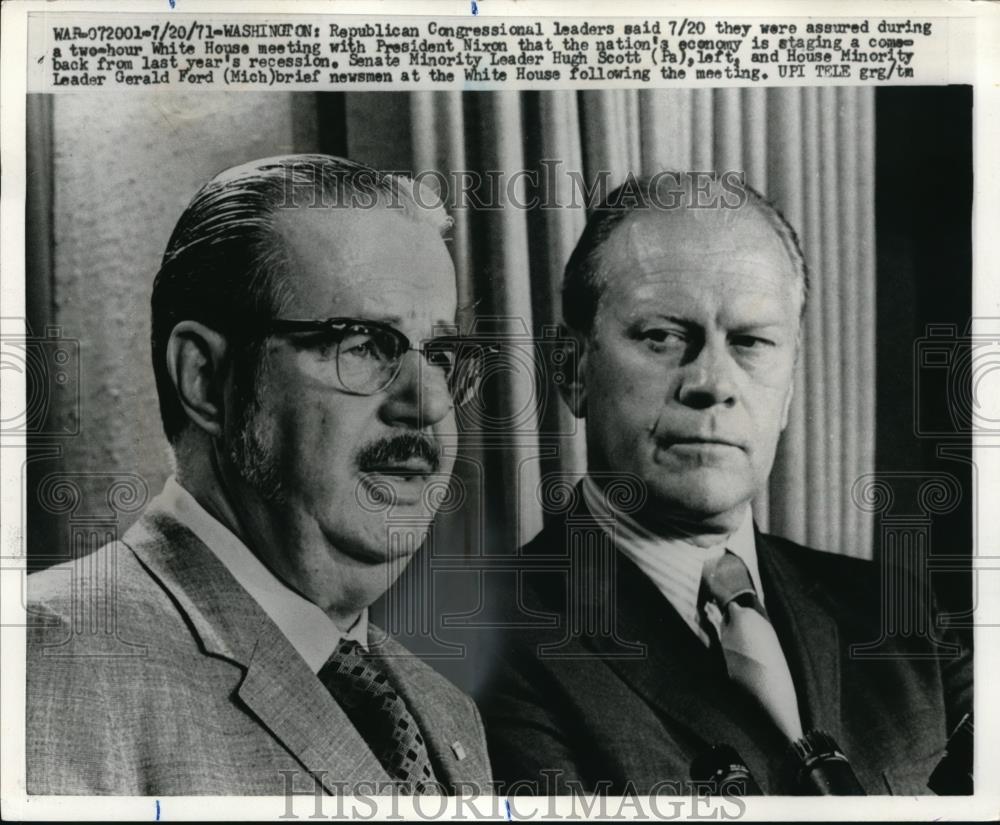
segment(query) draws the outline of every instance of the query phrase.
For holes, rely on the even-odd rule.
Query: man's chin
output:
[[[383,596],[396,582],[412,560],[416,552],[388,553],[380,549],[354,547],[340,551],[340,559],[336,568],[339,585],[351,592],[359,602],[369,606]]]
[[[368,514],[369,518],[366,523],[358,525],[347,534],[342,530],[326,533],[329,544],[347,561],[355,566],[398,566],[405,567],[424,543],[428,535],[430,519],[417,516],[408,516]]]
[[[655,518],[662,518],[666,521],[690,524],[693,528],[702,525],[713,530],[733,530],[738,527],[753,496],[752,491],[745,487],[735,487],[731,477],[725,480],[699,478],[691,479],[689,484],[673,482],[669,485],[650,485],[647,511]]]

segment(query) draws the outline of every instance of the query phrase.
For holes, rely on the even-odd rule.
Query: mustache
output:
[[[431,472],[438,472],[441,461],[441,447],[426,435],[415,433],[401,433],[396,435],[380,439],[362,448],[357,457],[357,464],[362,471],[373,471],[390,464],[404,463],[413,459],[423,460],[429,465]]]

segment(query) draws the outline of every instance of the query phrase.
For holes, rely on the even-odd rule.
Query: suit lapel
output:
[[[337,783],[391,782],[381,764],[341,708],[300,656],[295,652],[277,627],[268,620],[260,629],[257,644],[248,664],[246,677],[238,689],[239,696],[263,723],[331,793],[338,792]]]
[[[387,672],[415,719],[422,733],[439,782],[447,786],[460,781],[489,781],[489,767],[482,758],[481,731],[464,698],[450,692],[440,677],[417,657],[374,625],[369,625],[369,648]]]
[[[123,539],[184,613],[208,654],[223,657],[245,668],[246,674],[238,689],[239,698],[266,729],[331,793],[338,792],[337,782],[390,781],[380,764],[336,702],[279,629],[206,546],[169,514],[149,510]]]
[[[596,651],[615,672],[662,717],[670,720],[670,729],[685,732],[677,745],[692,758],[711,744],[724,743],[735,747],[762,781],[770,761],[766,754],[784,746],[780,732],[750,699],[744,697],[729,684],[722,661],[705,648],[653,583],[602,534],[600,551],[575,552],[573,562],[583,567],[573,579],[591,584],[579,590],[584,594],[580,608],[583,616],[601,616],[612,605],[615,633],[586,634],[581,642]],[[643,645],[644,654],[628,653],[629,645]]]
[[[839,740],[842,734],[840,708],[840,648],[837,623],[825,602],[819,582],[805,576],[790,558],[763,535],[757,533],[757,549],[766,601],[798,691],[803,727],[824,729]]]

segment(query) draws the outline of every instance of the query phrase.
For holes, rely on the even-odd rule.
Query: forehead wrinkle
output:
[[[657,293],[657,284],[644,284],[629,292],[619,304],[619,317],[626,320],[655,317],[670,320],[687,325],[704,323],[707,318],[719,319],[728,318],[730,324],[740,318],[739,324],[758,325],[768,325],[782,323],[786,316],[786,301],[793,296],[788,292],[781,294],[782,290],[762,294],[754,289],[749,291],[750,302],[744,301],[736,305],[726,303],[732,296],[744,293],[735,285],[724,285],[721,291],[715,289],[703,290],[694,287],[681,294],[672,291],[669,298]]]
[[[369,263],[387,257],[390,253],[386,246],[377,240],[371,227],[365,225],[373,217],[381,219],[387,216],[401,219],[394,229],[395,234],[408,236],[411,241],[416,241],[422,234],[421,230],[426,230],[444,245],[444,240],[427,225],[405,212],[392,210],[387,207],[369,209],[329,207],[319,210],[299,206],[295,207],[283,207],[275,211],[272,223],[273,231],[288,249],[306,248],[314,244],[317,238],[335,234],[339,236],[336,251],[338,262],[352,265]],[[342,241],[359,237],[371,239],[371,243],[356,245]],[[393,262],[407,263],[411,259],[405,254],[393,255]],[[335,222],[327,223],[322,220],[328,216],[338,218]]]
[[[754,251],[767,254],[773,251],[786,265],[790,276],[796,280],[802,280],[802,273],[768,215],[759,207],[746,206],[739,209],[723,209],[637,210],[628,215],[609,240],[623,245],[618,248],[625,254],[632,253],[639,259],[675,254],[696,254],[703,257],[726,256]]]
[[[411,286],[412,274],[415,260],[432,265],[435,259],[422,244],[430,239],[441,244],[442,264],[453,265],[439,235],[431,232],[429,227],[410,216],[385,209],[375,211],[349,209],[310,211],[304,206],[279,211],[274,220],[273,230],[287,263],[288,303],[298,303],[325,317],[353,317],[383,321],[397,326],[417,318],[421,311],[422,302],[409,300],[392,308],[398,313],[389,319],[385,300],[396,293],[406,296]],[[296,271],[309,268],[323,297],[319,298],[303,286],[303,278],[296,277]],[[390,230],[396,239],[407,245],[400,250],[397,244],[379,242],[378,235]],[[383,221],[393,219],[389,228],[365,226],[373,218]],[[325,306],[321,312],[317,307],[317,303]]]
[[[767,234],[725,231],[735,223],[727,212],[717,225],[720,231],[705,235],[709,225],[701,215],[695,215],[700,223],[687,233],[681,219],[670,222],[665,232],[657,232],[657,225],[639,215],[631,216],[610,237],[598,262],[598,273],[602,286],[598,306],[605,305],[610,293],[619,294],[618,310],[632,317],[650,309],[650,304],[657,302],[656,284],[677,284],[683,287],[691,300],[703,301],[709,292],[731,294],[741,291],[744,282],[752,292],[754,281],[762,285],[766,283],[790,297],[797,298],[801,291],[803,281],[780,240],[768,224],[761,227]],[[704,275],[706,279],[702,284],[690,275]],[[668,315],[679,316],[664,303]],[[754,229],[747,220],[741,226]],[[594,321],[602,314],[598,310]],[[760,215],[762,224],[767,220]]]
[[[728,264],[747,264],[757,269],[764,268],[774,272],[773,267],[761,267],[761,260],[750,257],[738,257],[722,252],[715,253],[699,253],[698,257],[702,259],[708,259],[708,263],[702,265],[685,262],[683,268],[687,272],[717,272],[721,266]],[[653,274],[661,274],[676,273],[676,267],[672,261],[664,262],[664,254],[659,254],[643,258],[636,256],[637,263],[641,265],[644,271]],[[718,263],[714,263],[714,259],[718,259]]]
[[[715,256],[731,256],[751,250],[761,252],[773,250],[780,253],[782,258],[792,265],[781,240],[763,216],[759,217],[760,231],[753,231],[750,238],[736,230],[743,228],[752,230],[752,218],[738,222],[727,211],[712,215],[720,219],[721,225],[708,224],[708,217],[696,212],[687,212],[670,221],[665,214],[658,225],[652,223],[652,218],[643,219],[641,215],[630,216],[625,225],[625,249],[639,259],[658,258],[677,252],[681,254],[694,253],[704,257]]]
[[[797,287],[797,279],[790,277],[790,273],[778,271],[761,263],[759,259],[738,257],[718,253],[714,254],[699,254],[699,259],[709,258],[702,264],[685,261],[681,267],[674,260],[665,260],[663,254],[636,260],[636,271],[641,274],[641,280],[632,283],[632,292],[646,291],[642,287],[658,284],[683,282],[689,292],[699,292],[706,288],[721,287],[727,292],[739,290],[744,279],[751,278],[770,283],[779,289],[788,289],[794,291]],[[720,284],[714,283],[688,283],[686,276],[692,274],[711,276],[722,275],[727,279]]]
[[[672,283],[685,279],[685,275],[691,274],[716,275],[726,275],[730,278],[721,285],[728,289],[739,289],[740,280],[748,276],[784,285],[794,289],[795,283],[788,274],[777,271],[770,267],[762,266],[759,260],[726,256],[720,256],[720,261],[715,265],[690,265],[686,263],[680,269],[671,262],[664,264],[661,258],[638,261],[638,269],[646,278],[634,285],[638,288],[658,283]],[[703,285],[696,283],[687,285],[693,290]],[[746,269],[736,266],[740,264],[748,265]]]

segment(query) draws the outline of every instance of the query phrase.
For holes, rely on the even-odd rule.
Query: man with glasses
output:
[[[152,293],[152,355],[164,429],[173,453],[175,472],[158,498],[120,542],[101,548],[86,569],[68,564],[30,576],[27,742],[28,792],[50,794],[232,794],[450,792],[491,781],[480,719],[471,700],[368,622],[368,609],[399,576],[436,514],[429,486],[448,482],[453,464],[454,406],[466,398],[476,374],[476,349],[455,334],[456,290],[454,270],[442,237],[450,221],[435,198],[410,181],[337,158],[300,155],[265,159],[226,170],[203,187],[184,211],[170,239]],[[103,597],[116,616],[117,640],[73,632],[74,603]],[[85,571],[114,570],[114,587],[104,589]],[[410,541],[389,540],[389,521],[404,524]]]

